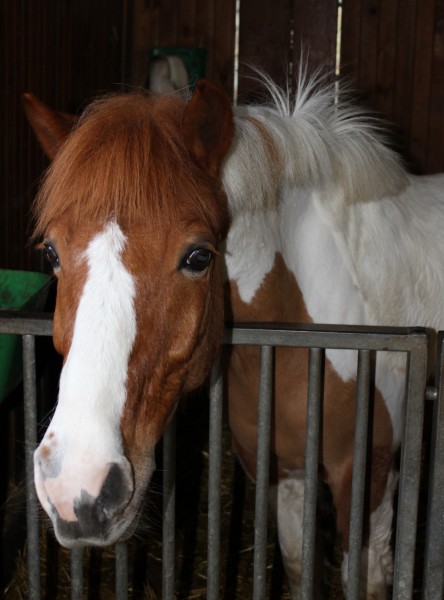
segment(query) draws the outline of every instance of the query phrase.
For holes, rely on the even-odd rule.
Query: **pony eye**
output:
[[[213,257],[213,252],[206,248],[195,248],[183,258],[180,267],[189,271],[194,272],[202,272],[207,269],[211,262]]]
[[[43,243],[43,249],[44,255],[46,259],[54,270],[60,267],[59,257],[53,245],[48,240]]]

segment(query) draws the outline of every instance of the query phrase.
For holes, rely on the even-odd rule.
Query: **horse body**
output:
[[[37,204],[37,232],[45,236],[46,251],[55,263],[59,284],[54,326],[54,342],[65,358],[57,411],[35,457],[37,490],[42,503],[53,520],[58,538],[66,545],[107,544],[132,531],[143,493],[154,467],[153,450],[181,395],[204,382],[220,343],[224,299],[226,320],[241,321],[399,325],[423,325],[437,329],[444,325],[442,305],[444,241],[438,232],[444,213],[441,176],[417,178],[407,174],[396,156],[386,147],[373,124],[347,103],[336,103],[333,88],[315,89],[314,81],[302,81],[292,109],[286,96],[269,83],[274,106],[240,107],[234,112],[234,138],[231,111],[221,91],[202,83],[190,103],[173,98],[119,97],[99,102],[63,143],[64,135],[47,136],[47,125],[58,121],[56,114],[30,99],[31,118],[48,153],[56,156]],[[272,443],[270,500],[277,513],[281,546],[294,597],[299,593],[306,413],[307,350],[277,348]],[[391,576],[390,537],[394,488],[393,457],[401,437],[404,359],[382,354],[377,365],[371,452],[370,526],[363,555],[363,594],[369,598],[384,598]],[[320,470],[332,491],[345,552],[343,575],[345,587],[353,446],[356,353],[327,351]],[[248,473],[254,478],[257,428],[258,350],[235,347],[228,358],[228,403],[234,444]]]
[[[227,240],[226,257],[234,321],[280,321],[407,326],[416,323],[438,330],[444,324],[444,312],[439,299],[444,288],[443,271],[440,262],[444,249],[440,230],[444,216],[443,176],[416,177],[405,174],[398,160],[378,137],[359,130],[360,122],[348,141],[355,144],[356,155],[328,145],[329,134],[335,137],[335,114],[329,124],[330,105],[317,114],[316,132],[327,146],[299,136],[293,149],[291,133],[282,139],[280,127],[311,130],[302,106],[296,107],[293,115],[285,110],[277,127],[267,127],[268,109],[252,108],[247,129],[242,132],[247,138],[255,119],[261,123],[247,140],[237,140],[238,145],[252,146],[257,135],[263,135],[262,147],[268,148],[243,191],[241,177],[230,175],[230,159],[234,170],[239,169],[236,151],[229,159],[224,181],[234,216]],[[303,501],[303,469],[306,417],[307,353],[301,350],[279,350],[276,355],[276,372],[273,450],[277,486],[273,503],[277,512],[281,546],[295,597],[298,593]],[[372,447],[371,528],[363,558],[364,590],[366,597],[384,598],[391,579],[390,527],[396,476],[392,474],[393,456],[401,438],[403,406],[405,359],[382,354],[378,357]],[[325,477],[331,488],[338,516],[338,527],[347,550],[354,424],[354,377],[357,361],[356,353],[327,351],[321,462]],[[233,351],[228,372],[230,419],[236,448],[247,471],[254,477],[256,448],[258,352],[239,347]],[[293,180],[300,154],[317,154],[319,163],[312,169],[311,180]],[[279,173],[291,172],[284,184],[277,179],[275,187],[265,188],[259,175],[256,189],[254,175],[267,173],[267,181],[274,181],[267,168]],[[379,160],[369,168],[375,171],[367,186],[361,185],[369,170],[362,157],[367,152]],[[348,173],[344,180],[334,177],[343,161]],[[346,581],[346,559],[342,574]]]

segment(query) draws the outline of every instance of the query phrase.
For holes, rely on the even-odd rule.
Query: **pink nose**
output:
[[[61,543],[67,546],[79,545],[83,543],[106,543],[125,509],[130,502],[134,489],[134,484],[131,466],[125,457],[120,457],[119,461],[108,463],[101,467],[85,464],[74,469],[62,464],[57,470],[52,463],[50,469],[36,450],[35,457],[35,479],[37,492],[41,503],[52,520],[57,537]]]

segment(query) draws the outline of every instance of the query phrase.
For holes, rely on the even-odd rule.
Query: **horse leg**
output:
[[[289,582],[291,593],[293,599],[299,598],[300,592],[302,549],[303,517],[304,474],[301,472],[280,480],[278,484],[270,486],[269,497],[271,506],[276,518],[278,530],[280,548],[285,569]]]
[[[270,505],[275,515],[278,528],[279,542],[283,561],[290,588],[292,599],[297,600],[300,596],[303,526],[304,494],[304,471],[292,473],[286,478],[281,479],[277,485],[270,486]],[[323,598],[322,590],[323,578],[315,578],[315,598]],[[320,552],[315,556],[324,564],[324,559]]]
[[[388,588],[392,582],[393,568],[393,561],[391,545],[391,539],[393,515],[393,498],[397,483],[397,474],[391,469],[392,461],[377,460],[388,454],[384,452],[374,448],[372,458],[372,480],[370,498],[370,514],[367,533],[364,537],[361,559],[361,569],[360,598],[364,600],[386,600],[388,596]],[[348,578],[348,548],[352,468],[350,463],[340,482],[331,482],[333,497],[336,508],[338,530],[343,537],[344,555],[341,571],[344,592],[347,596]]]

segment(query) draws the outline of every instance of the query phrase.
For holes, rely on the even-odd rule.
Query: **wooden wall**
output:
[[[340,72],[352,83],[359,101],[380,113],[394,124],[398,144],[413,170],[425,173],[444,171],[444,0],[258,0],[240,0],[239,59],[239,99],[244,102],[255,98],[258,88],[248,76],[252,74],[249,64],[264,68],[278,82],[293,81],[302,49],[313,69],[320,66],[333,73],[336,61],[338,19],[338,7],[342,8],[342,26],[339,37],[341,51]],[[236,0],[135,0],[135,25],[133,65],[135,82],[141,84],[146,73],[148,47],[155,45],[188,45],[207,48],[209,57],[207,76],[223,85],[230,94],[233,88],[234,43]]]
[[[36,182],[46,163],[22,115],[20,97],[23,91],[30,90],[55,107],[73,112],[98,91],[118,88],[120,83],[141,86],[146,83],[149,51],[152,47],[172,46],[205,48],[207,55],[206,75],[233,95],[236,39],[238,48],[239,76],[238,95],[240,102],[256,98],[257,86],[250,77],[250,65],[261,67],[282,85],[287,80],[293,85],[302,48],[312,69],[321,66],[333,74],[336,61],[338,1],[342,10],[341,53],[341,73],[351,79],[360,102],[378,111],[394,123],[400,144],[414,170],[426,173],[444,170],[444,0],[237,0],[158,0],[3,0],[0,9],[1,29],[4,40],[4,53],[0,57],[0,76],[4,86],[0,97],[3,141],[0,152],[0,267],[29,268],[36,263],[26,245],[30,202]],[[239,9],[239,27],[236,31],[236,5]]]
[[[399,127],[400,137],[404,142],[406,153],[414,170],[430,173],[444,171],[444,0],[344,0],[343,14],[342,52],[343,72],[350,75],[365,102],[379,111]]]
[[[239,0],[239,27],[238,36],[239,68],[239,100],[246,100],[255,95],[256,85],[251,79],[253,73],[251,66],[261,67],[283,85],[291,74],[293,62],[300,54],[300,47],[310,48],[310,59],[313,64],[323,64],[333,68],[335,60],[337,5],[335,0],[279,0],[271,2],[267,0]],[[133,84],[143,85],[146,78],[149,48],[160,46],[189,46],[207,49],[207,63],[206,76],[224,87],[229,94],[233,95],[236,33],[236,0],[135,0],[133,50]]]
[[[0,149],[0,268],[38,268],[38,258],[29,246],[29,207],[38,181],[47,163],[23,115],[21,96],[25,91],[31,91],[53,107],[75,113],[86,100],[101,90],[118,89],[120,82],[124,81],[127,42],[126,35],[129,10],[127,2],[120,0],[3,0],[0,4],[0,27],[3,51],[0,55],[0,131],[2,138]]]
[[[156,47],[190,47],[205,48],[207,55],[207,75],[231,93],[233,77],[233,60],[235,32],[235,0],[134,0],[134,14],[132,76],[132,83],[137,86],[143,86],[146,81],[148,69],[148,54],[150,49]]]

